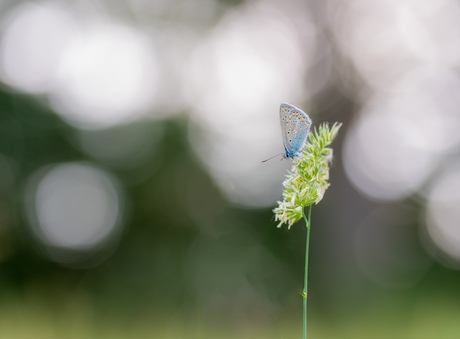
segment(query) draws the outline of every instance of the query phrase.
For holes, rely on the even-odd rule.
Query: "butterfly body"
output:
[[[287,103],[282,103],[280,107],[280,118],[282,134],[285,151],[283,155],[284,158],[292,158],[299,155],[302,151],[306,141],[312,122],[309,116],[299,108]]]

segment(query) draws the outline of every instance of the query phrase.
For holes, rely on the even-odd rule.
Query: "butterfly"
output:
[[[309,116],[302,110],[288,103],[281,103],[280,108],[280,118],[283,141],[285,152],[274,156],[283,155],[283,159],[291,158],[300,155],[305,144],[312,122]],[[268,159],[261,162],[266,162],[274,157]]]

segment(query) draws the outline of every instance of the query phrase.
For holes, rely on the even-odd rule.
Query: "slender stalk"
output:
[[[309,248],[309,242],[311,226],[311,216],[312,204],[308,208],[308,218],[303,210],[303,215],[306,225],[307,230],[306,231],[306,239],[305,262],[304,283],[303,296],[303,339],[307,339],[307,308],[308,286],[308,270]]]

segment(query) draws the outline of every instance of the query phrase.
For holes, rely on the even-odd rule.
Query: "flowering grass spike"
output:
[[[304,217],[304,208],[315,203],[319,203],[322,199],[326,190],[329,186],[329,166],[332,159],[333,149],[326,147],[330,145],[336,136],[341,126],[338,122],[331,127],[326,124],[320,125],[318,129],[309,134],[309,138],[300,156],[294,158],[292,169],[288,173],[284,182],[283,201],[278,201],[279,206],[274,209],[275,216],[275,220],[279,221],[278,228],[287,223],[289,229],[295,223]]]

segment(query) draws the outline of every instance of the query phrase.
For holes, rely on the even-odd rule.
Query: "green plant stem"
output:
[[[303,300],[303,339],[307,339],[307,308],[308,286],[308,272],[309,246],[309,242],[311,226],[311,215],[312,205],[310,205],[308,209],[308,218],[303,210],[303,215],[306,225],[307,230],[306,231],[306,235],[305,266],[304,279]]]

